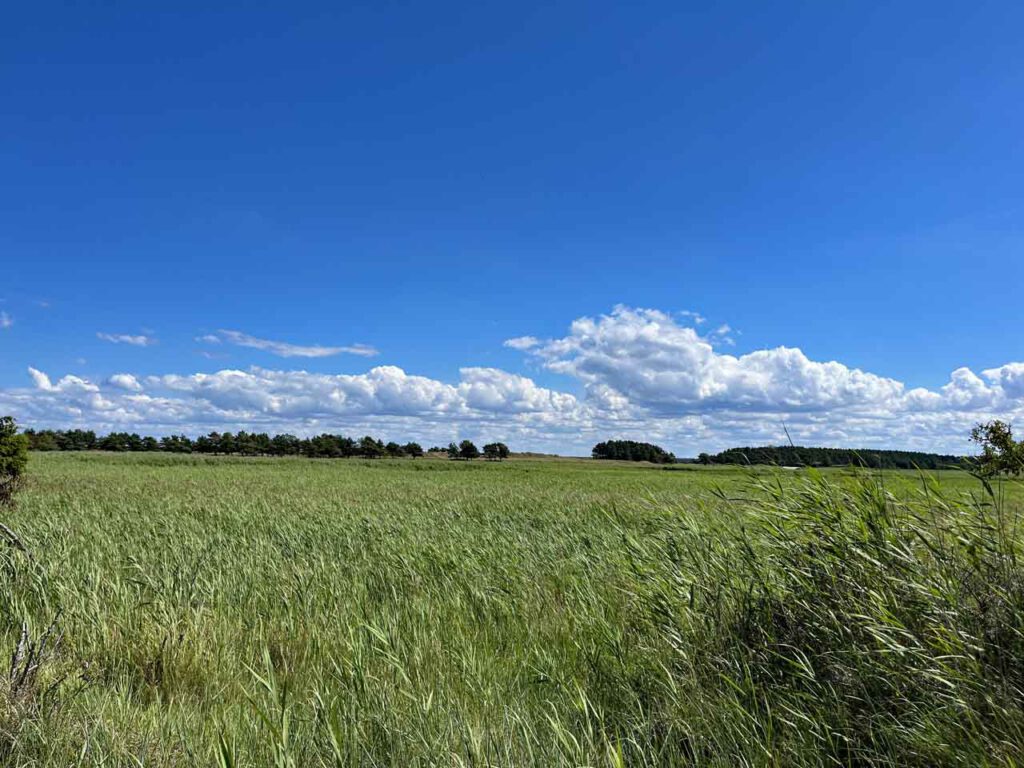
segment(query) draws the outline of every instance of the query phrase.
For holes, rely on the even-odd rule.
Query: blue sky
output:
[[[517,446],[579,453],[596,437],[651,435],[681,453],[780,439],[784,421],[806,442],[965,450],[964,430],[975,418],[1014,417],[1024,411],[1024,348],[1018,293],[1024,281],[1024,201],[1022,7],[1011,3],[724,3],[473,3],[178,4],[159,11],[132,4],[22,4],[8,12],[0,40],[0,405],[28,425],[197,431],[228,426],[302,432],[367,430],[440,442],[457,435],[504,439]],[[528,335],[539,343],[504,343]]]

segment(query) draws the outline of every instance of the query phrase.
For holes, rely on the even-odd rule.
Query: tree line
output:
[[[596,444],[591,451],[594,459],[610,460],[643,461],[655,463],[676,463],[676,456],[657,445],[629,440],[611,440]]]
[[[101,436],[90,430],[42,430],[26,429],[23,434],[29,449],[36,451],[87,451],[191,453],[254,456],[303,456],[313,458],[381,458],[422,457],[426,453],[418,442],[386,442],[368,435],[358,439],[342,435],[324,434],[308,438],[285,434],[214,432],[193,439],[183,434],[158,438],[125,432],[114,432]],[[468,439],[457,445],[453,442],[448,448],[432,447],[429,452],[446,453],[450,458],[468,460],[482,456],[489,460],[503,460],[511,455],[505,443],[491,443],[484,446],[482,452]]]
[[[482,455],[486,460],[500,461],[510,457],[511,453],[507,445],[500,442],[484,444],[482,453],[471,440],[464,440],[458,444],[451,442],[445,451],[450,459],[472,460],[478,458]],[[432,450],[441,451],[440,447]]]
[[[809,466],[813,467],[854,466],[876,469],[920,469],[931,470],[967,466],[967,457],[920,452],[894,450],[821,448],[794,446],[734,447],[713,455],[701,453],[698,458],[698,464],[757,464],[783,466]]]
[[[892,450],[820,448],[793,446],[733,447],[716,454],[701,453],[695,462],[706,465],[721,464],[828,467],[833,466],[857,466],[876,469],[923,469],[930,470],[954,467],[969,467],[973,465],[967,457],[921,452]],[[631,461],[643,461],[660,464],[675,463],[693,463],[694,459],[677,459],[672,453],[657,445],[629,440],[610,440],[596,444],[592,450],[592,457],[596,459]],[[990,425],[979,425],[978,429],[988,429]],[[996,430],[993,434],[1000,440],[1000,433]]]

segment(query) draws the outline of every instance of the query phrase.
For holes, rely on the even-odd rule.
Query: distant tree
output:
[[[185,435],[172,435],[161,438],[159,445],[161,451],[176,453],[192,453],[194,446],[192,440]]]
[[[76,430],[65,432],[65,445],[61,449],[78,451],[94,449],[97,441],[96,434],[91,430]]]
[[[122,452],[127,451],[129,446],[127,433],[120,433],[112,432],[100,439],[98,443],[100,450]]]
[[[246,456],[256,455],[257,451],[254,436],[243,430],[238,432],[234,439],[235,448],[235,452]]]
[[[510,453],[508,447],[503,443],[497,442],[487,444],[483,446],[483,454],[485,459],[494,461],[495,460],[500,461],[509,457]]]
[[[305,454],[310,457],[315,458],[342,458],[345,456],[341,442],[336,436],[325,433],[309,439],[305,447]]]
[[[593,447],[592,452],[593,458],[599,459],[635,461],[646,461],[654,463],[673,463],[677,460],[673,454],[656,445],[628,440],[613,440],[599,443]]]
[[[699,454],[697,461],[701,464],[706,465],[710,465],[712,462],[712,458],[710,454],[703,452]]]
[[[323,434],[310,438],[301,438],[288,434],[270,436],[266,433],[252,433],[242,430],[234,434],[213,432],[193,440],[186,435],[168,435],[160,438],[116,431],[98,438],[94,432],[77,429],[64,431],[27,429],[23,433],[30,450],[51,451],[105,450],[118,452],[141,451],[159,451],[171,453],[278,456],[294,455],[315,458],[336,458],[358,456],[369,458],[409,456],[415,458],[424,456],[423,447],[415,441],[403,445],[393,441],[386,444],[381,440],[368,435],[359,440],[341,435]],[[447,449],[435,446],[429,450],[435,453],[447,452],[450,458],[467,460],[479,457],[481,453],[471,441],[465,440],[460,444],[451,443]],[[510,455],[507,446],[499,442],[485,446],[487,459],[504,459]]]
[[[359,454],[364,457],[373,459],[382,457],[385,452],[385,447],[382,442],[369,436],[364,436],[359,443]]]
[[[194,446],[197,452],[205,454],[217,452],[220,439],[220,434],[213,432],[206,436],[201,436],[196,439]]]
[[[983,474],[990,475],[1004,474],[1017,475],[1024,473],[1024,441],[1018,442],[1013,437],[1011,424],[997,420],[977,425],[971,431],[970,440],[982,448],[982,453],[978,460],[980,469]]]
[[[44,430],[37,432],[33,430],[26,430],[24,434],[28,440],[30,450],[39,451],[55,451],[60,449],[55,433],[51,430]]]
[[[878,469],[940,469],[965,465],[964,457],[928,453],[890,450],[821,448],[786,445],[778,446],[744,447],[728,449],[710,457],[710,463],[723,464],[825,467],[830,466],[854,466]]]
[[[10,503],[27,466],[28,458],[29,440],[25,435],[19,434],[16,422],[11,416],[0,417],[0,504],[6,504]]]
[[[277,456],[293,455],[298,453],[300,441],[296,436],[289,434],[278,434],[273,437],[270,442],[270,454]]]

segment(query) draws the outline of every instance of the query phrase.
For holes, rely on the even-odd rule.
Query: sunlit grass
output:
[[[40,663],[30,679],[8,679],[0,704],[0,753],[3,765],[324,765],[577,765],[1010,764],[1021,759],[1022,584],[1014,519],[1019,489],[997,506],[970,477],[949,473],[936,483],[909,473],[808,475],[767,471],[673,469],[579,462],[312,461],[155,456],[36,455],[18,509],[6,516],[32,554],[3,549],[0,651],[36,645]]]

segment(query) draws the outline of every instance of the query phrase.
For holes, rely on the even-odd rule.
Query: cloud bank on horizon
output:
[[[977,373],[967,368],[956,369],[942,388],[907,388],[902,382],[833,361],[812,361],[799,348],[782,346],[733,356],[718,350],[733,341],[727,325],[702,335],[700,315],[619,306],[606,316],[577,318],[562,338],[515,337],[504,343],[550,373],[563,376],[572,392],[539,386],[532,378],[496,368],[464,367],[455,383],[414,375],[397,366],[378,366],[360,374],[328,374],[258,368],[139,377],[129,372],[114,372],[100,384],[69,374],[55,381],[44,372],[29,367],[33,387],[0,390],[0,412],[11,413],[27,426],[139,431],[152,434],[237,429],[308,434],[323,432],[370,433],[435,442],[461,437],[504,440],[516,449],[586,453],[594,442],[614,436],[656,441],[683,455],[737,445],[776,443],[783,439],[783,422],[796,442],[811,445],[897,448],[965,452],[970,425],[989,418],[1024,418],[1024,362],[1013,362]],[[370,347],[307,347],[258,339],[234,330],[196,339],[259,348],[287,357],[318,357],[344,353],[369,356],[377,353]]]

